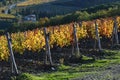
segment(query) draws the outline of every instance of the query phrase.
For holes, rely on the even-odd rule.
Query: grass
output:
[[[62,2],[71,1],[69,0],[65,0],[67,1],[61,0],[27,0],[21,3],[18,3],[17,6],[19,7],[23,7],[28,6],[41,4],[51,2],[57,1],[58,2]]]
[[[28,6],[33,5],[45,3],[52,1],[55,1],[53,0],[27,0],[27,1],[17,4],[18,7]]]
[[[14,19],[16,17],[14,15],[8,14],[2,14],[1,12],[0,17],[0,18],[5,19]]]
[[[83,59],[83,63],[68,65],[60,65],[57,70],[56,72],[45,73],[33,74],[24,73],[17,77],[16,80],[68,80],[79,77],[82,77],[88,74],[99,74],[99,72],[104,70],[105,69],[109,66],[113,65],[120,64],[120,51],[113,50],[115,51],[109,50],[104,50],[104,59],[93,61],[92,62],[92,58],[84,56]],[[104,79],[111,78],[113,78],[109,76],[111,75],[109,73],[108,75],[104,77]],[[117,76],[117,77],[118,78],[120,75]]]

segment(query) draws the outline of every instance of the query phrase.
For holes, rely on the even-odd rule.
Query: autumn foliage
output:
[[[44,35],[43,28],[39,29],[35,29],[31,31],[27,31],[23,32],[13,33],[11,34],[12,42],[13,51],[21,54],[26,50],[34,52],[38,51],[38,52],[42,50],[45,50],[45,40]],[[73,24],[75,23],[72,23],[63,25],[55,26],[51,26],[47,28],[47,32],[50,34],[49,39],[50,47],[53,48],[54,46],[58,46],[62,48],[62,47],[71,45],[73,41]],[[78,39],[81,39],[87,37],[94,38],[95,40],[95,26],[94,22],[96,21],[92,20],[94,21],[85,21],[87,22],[83,21],[82,24],[82,26],[78,24],[76,26],[77,31],[77,35]],[[106,18],[102,19],[98,19],[97,21],[99,28],[98,26],[99,30],[99,34],[101,38],[104,37],[111,38],[113,29],[113,24],[114,22],[112,18]],[[7,45],[7,40],[5,36],[5,35],[1,36],[0,37],[0,60],[8,60],[9,55],[9,51]],[[120,17],[117,17],[118,26],[119,32],[120,30]]]

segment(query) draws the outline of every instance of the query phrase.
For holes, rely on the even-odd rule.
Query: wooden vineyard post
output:
[[[54,27],[52,27],[52,31],[54,35]]]
[[[80,27],[82,27],[82,21],[80,21],[79,24]]]
[[[114,39],[115,29],[113,25],[112,37],[112,48],[114,44]]]
[[[59,34],[61,30],[61,29],[60,25],[58,28]]]
[[[74,43],[75,47],[74,45],[75,48],[73,48],[75,51],[76,52],[72,54],[74,54],[76,58],[80,58],[81,57],[79,48],[77,35],[76,24],[74,24],[73,27],[73,33],[74,39]],[[73,52],[74,52],[74,51],[73,50]]]
[[[95,22],[95,26],[96,36],[98,44],[99,51],[103,50],[102,49],[101,47],[101,43],[98,30],[98,25],[96,21]]]
[[[52,60],[50,48],[49,41],[49,36],[50,36],[48,32],[47,34],[47,30],[48,29],[44,28],[44,33],[46,46],[46,54],[45,59],[46,57],[45,62],[46,65],[47,61],[47,55],[49,58],[50,65],[53,65]]]
[[[116,45],[119,44],[118,33],[118,28],[116,18],[114,18],[114,23],[112,36],[112,47],[114,43],[114,37],[115,39],[115,43]]]
[[[6,37],[8,42],[8,46],[10,54],[10,58],[11,62],[12,73],[18,74],[18,70],[17,67],[14,56],[12,48],[11,38],[8,32],[6,35]]]
[[[115,21],[114,25],[115,29],[115,34],[116,44],[119,44],[118,35],[118,28],[116,18]]]

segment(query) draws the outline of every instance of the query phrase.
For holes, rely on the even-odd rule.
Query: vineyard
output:
[[[17,53],[23,54],[25,50],[30,51],[34,52],[32,53],[36,52],[40,52],[41,50],[45,50],[45,41],[43,28],[39,29],[35,29],[31,31],[20,32],[16,33],[11,33],[12,43],[13,50],[16,54]],[[50,40],[49,43],[51,48],[58,47],[66,47],[72,45],[73,41],[73,24],[75,23],[70,23],[70,24],[55,26],[51,26],[47,28],[47,33],[51,34],[49,36]],[[78,24],[76,24],[77,36],[79,40],[86,38],[89,38],[96,39],[95,34],[95,21],[85,21],[87,22],[82,22],[82,25]],[[108,18],[104,19],[101,19],[97,20],[97,23],[99,27],[98,26],[100,38],[102,39],[102,37],[109,38],[110,40],[112,36],[113,26],[114,22],[112,18]],[[7,41],[5,35],[1,36],[0,37],[0,47],[1,45],[0,50],[0,60],[8,60],[9,54],[8,47],[7,49],[8,44],[7,46]],[[119,25],[118,29],[120,33],[120,17],[117,17],[118,27]]]
[[[35,12],[36,15],[36,12],[39,16],[40,17],[45,17],[47,13],[48,18],[49,17],[52,17],[58,15],[63,15],[68,13],[75,12],[77,10],[81,10],[77,7],[67,6],[54,5],[53,3],[60,2],[66,2],[63,0],[38,0],[32,1],[34,0],[30,0],[26,1],[22,3],[17,4],[18,7],[17,7],[20,14],[25,15],[23,14],[28,14],[26,15],[31,14],[28,12],[32,12],[30,11]],[[67,0],[65,1],[69,1],[71,0]],[[35,6],[32,6],[33,5]]]
[[[116,0],[111,0],[103,1],[105,0],[101,1],[102,0],[97,1],[93,1],[93,3],[89,3],[89,1],[87,0],[84,1],[84,4],[82,0],[65,0],[67,1],[61,0],[34,0],[36,1],[30,0],[28,0],[22,3],[18,3],[17,5],[18,5],[17,9],[20,14],[26,16],[24,15],[28,15],[32,13],[36,14],[38,17],[39,18],[48,16],[46,17],[52,17],[57,15],[61,16],[59,15],[67,15],[65,14],[69,15],[69,13],[73,13],[77,11],[83,12],[84,11],[90,14],[93,13],[99,12],[99,10],[111,11],[111,9],[109,8],[116,9],[115,5],[116,6],[119,6],[119,4],[116,4],[120,1]],[[106,15],[109,16],[111,15],[109,15],[108,15],[109,13],[107,14]],[[116,16],[117,15],[113,15],[111,16]],[[112,14],[112,12],[110,12],[110,14]],[[117,12],[119,13],[118,9]],[[104,14],[105,15],[103,12],[102,14]],[[108,4],[109,3],[111,4]],[[102,5],[103,4],[105,5]],[[93,6],[95,7],[92,7]]]
[[[0,17],[0,75],[0,80],[119,80],[120,78],[120,0],[83,0],[85,1],[79,0],[12,0],[6,1],[8,0],[2,0],[0,3],[1,8],[0,9],[1,12]],[[33,18],[36,21],[32,21]]]

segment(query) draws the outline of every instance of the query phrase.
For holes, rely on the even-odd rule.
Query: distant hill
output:
[[[60,0],[58,0],[52,4],[57,5],[66,6],[70,6],[71,8],[71,6],[75,7],[86,8],[97,5],[102,4],[110,3],[120,1],[120,0],[70,0],[62,2],[63,1],[58,2],[56,2]]]
[[[34,0],[34,3],[33,0],[29,0],[20,4],[17,5],[19,5],[17,10],[19,10],[19,14],[23,15],[36,14],[38,18],[43,17],[49,17],[59,15],[63,15],[77,11],[79,11],[83,9],[85,10],[87,10],[83,8],[90,8],[90,9],[86,11],[91,12],[96,12],[98,10],[104,9],[108,9],[110,6],[109,6],[108,2],[109,3],[115,2],[114,3],[118,1],[120,2],[120,0]],[[108,5],[107,6],[97,6],[102,4],[105,4],[106,5],[106,2]],[[94,8],[92,7],[96,7],[95,6],[99,7]],[[22,5],[22,7],[19,6]],[[113,4],[110,4],[111,5]],[[30,6],[27,6],[28,5]]]

